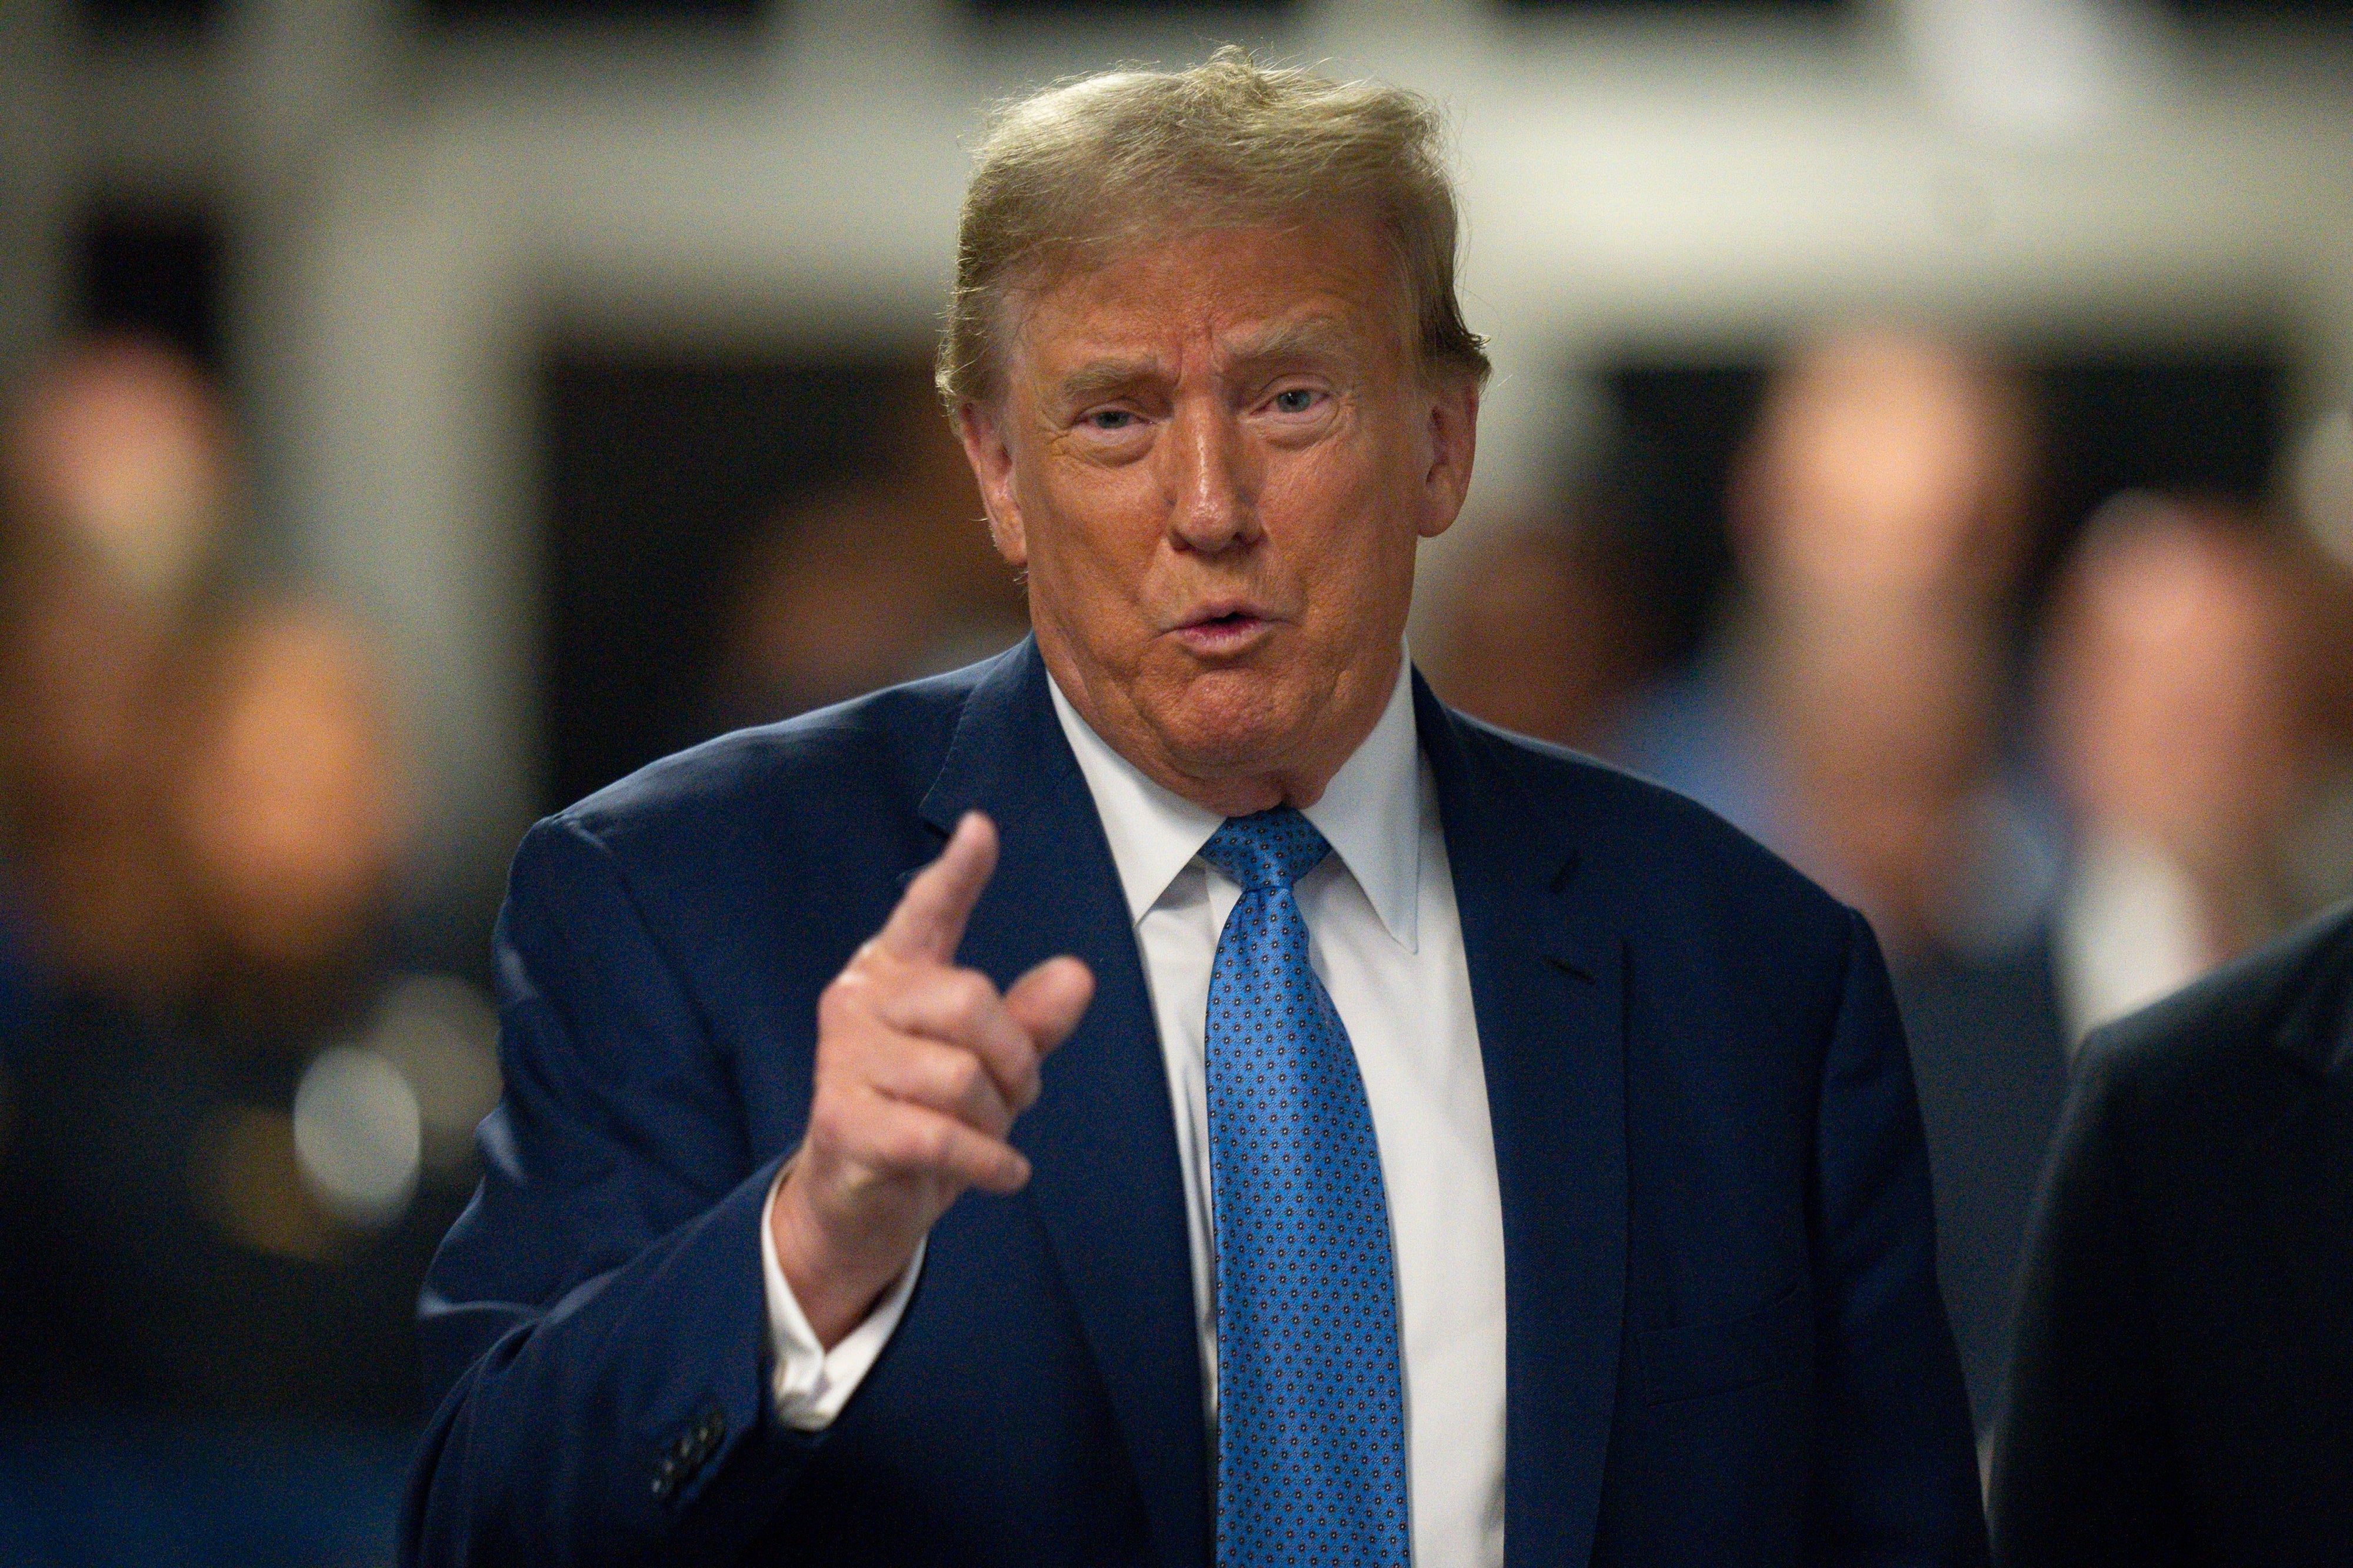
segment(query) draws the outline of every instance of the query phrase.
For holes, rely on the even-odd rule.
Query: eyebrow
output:
[[[1246,340],[1230,357],[1230,363],[1256,365],[1276,361],[1304,360],[1336,362],[1344,367],[1354,368],[1359,358],[1355,334],[1343,324],[1324,316],[1314,316],[1273,326],[1253,340]]]
[[[1344,325],[1326,317],[1313,317],[1275,326],[1242,342],[1229,357],[1229,364],[1250,367],[1275,362],[1302,360],[1334,362],[1353,370],[1359,359],[1353,334]],[[1166,367],[1158,358],[1107,358],[1088,363],[1073,370],[1057,384],[1058,399],[1066,404],[1083,404],[1145,382],[1166,379]]]
[[[1129,359],[1106,359],[1091,362],[1072,371],[1057,384],[1058,399],[1066,404],[1082,404],[1125,389],[1141,382],[1166,379],[1166,368],[1158,359],[1146,357]]]

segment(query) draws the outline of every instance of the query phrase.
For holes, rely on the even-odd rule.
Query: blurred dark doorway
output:
[[[1021,595],[988,544],[976,495],[920,357],[819,358],[636,353],[561,345],[544,362],[545,806],[568,803],[670,752],[740,724],[764,721],[995,650],[1021,633]]]
[[[2018,355],[2033,390],[2047,453],[2036,509],[2031,602],[2089,514],[2111,496],[2133,489],[2168,489],[2252,500],[2263,497],[2286,435],[2288,368],[2284,356],[2262,345],[2190,353],[2024,353]],[[1706,361],[1633,353],[1602,377],[1620,437],[1606,476],[1635,569],[1659,628],[1659,649],[1669,663],[1688,657],[1704,642],[1723,607],[1735,572],[1725,510],[1725,489],[1736,455],[1756,417],[1768,367],[1764,356],[1738,355]]]
[[[94,205],[84,216],[78,244],[77,286],[79,323],[85,330],[130,331],[155,338],[186,353],[206,370],[218,375],[222,368],[224,242],[217,216],[202,207],[110,201]]]

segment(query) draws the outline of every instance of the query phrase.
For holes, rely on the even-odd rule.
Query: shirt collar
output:
[[[1417,949],[1420,781],[1409,660],[1401,660],[1396,683],[1376,726],[1334,776],[1320,800],[1303,813],[1332,845],[1392,938],[1410,952]],[[1050,677],[1048,684],[1055,711],[1094,799],[1132,917],[1140,921],[1225,819],[1146,777],[1089,727]]]

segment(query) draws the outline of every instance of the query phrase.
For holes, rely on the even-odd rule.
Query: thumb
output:
[[[1095,980],[1086,963],[1067,954],[1045,961],[1021,976],[1005,994],[1005,1008],[1017,1024],[1029,1034],[1041,1056],[1058,1047],[1076,1027],[1092,1000]]]

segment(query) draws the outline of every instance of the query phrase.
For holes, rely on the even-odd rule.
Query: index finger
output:
[[[965,812],[938,858],[914,877],[875,941],[886,952],[902,960],[949,962],[960,942],[970,913],[993,873],[998,852],[995,826],[984,814]]]

